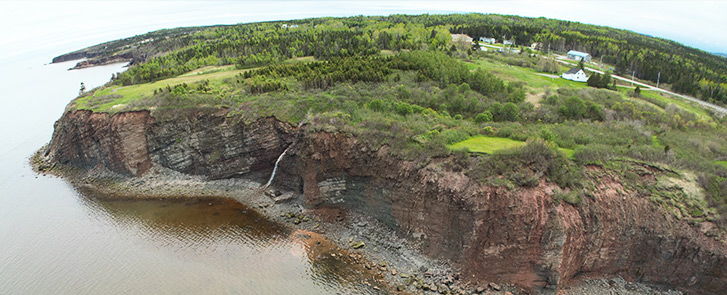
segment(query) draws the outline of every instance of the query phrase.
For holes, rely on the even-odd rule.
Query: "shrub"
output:
[[[458,142],[463,141],[470,137],[468,133],[463,131],[459,129],[446,129],[439,134],[440,138],[442,138],[446,144],[453,144]]]
[[[583,100],[576,96],[571,96],[565,101],[564,105],[559,108],[559,111],[562,116],[572,119],[577,119],[582,118],[586,111],[586,106]]]
[[[554,95],[547,96],[542,102],[545,104],[551,105],[555,105],[559,104],[560,99],[559,96],[554,94]]]
[[[493,116],[491,112],[489,111],[484,111],[476,116],[475,118],[475,122],[478,123],[490,122],[493,120]]]
[[[547,141],[551,141],[551,142],[555,140],[555,136],[551,131],[547,129],[543,129],[540,133],[540,138]]]
[[[602,121],[604,118],[604,116],[600,106],[592,102],[588,102],[587,110],[586,113],[587,117],[592,119],[595,120]]]
[[[482,158],[479,164],[470,171],[470,177],[477,179],[490,179],[502,176],[512,183],[521,186],[537,186],[539,178],[545,177],[564,188],[579,188],[584,175],[577,166],[570,164],[563,153],[555,149],[554,145],[541,139],[529,140],[523,147],[495,152],[492,156]]]
[[[400,103],[395,103],[396,112],[401,115],[404,116],[415,113],[412,107],[412,106],[406,103],[404,103],[398,102]]]
[[[637,85],[634,90],[632,94],[633,97],[640,97],[641,95],[641,90],[639,85]]]
[[[494,135],[496,132],[493,128],[492,126],[486,126],[481,130],[481,134],[485,135],[490,136]]]
[[[613,158],[616,154],[614,147],[609,145],[601,144],[591,144],[589,145],[576,147],[574,155],[575,160],[582,164],[597,163],[604,163],[608,161]]]
[[[581,199],[580,195],[576,192],[572,190],[567,192],[557,189],[554,192],[553,198],[555,203],[559,204],[561,200],[572,205],[576,205],[580,203]]]
[[[367,104],[367,105],[369,109],[379,112],[384,112],[389,110],[391,106],[390,107],[390,102],[380,99],[375,99],[371,101]]]
[[[508,97],[508,101],[515,103],[519,103],[525,100],[526,96],[525,90],[521,87],[518,87],[513,90]]]
[[[502,107],[501,114],[501,120],[506,121],[518,121],[519,119],[519,111],[518,106],[511,102],[509,102]]]

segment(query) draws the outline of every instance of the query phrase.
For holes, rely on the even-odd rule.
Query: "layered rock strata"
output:
[[[598,184],[589,197],[574,205],[554,201],[555,185],[543,180],[535,187],[511,190],[484,185],[461,172],[446,168],[449,158],[434,159],[426,164],[400,160],[391,154],[387,145],[374,150],[348,135],[309,131],[268,117],[247,123],[229,115],[226,110],[210,111],[187,111],[162,119],[155,118],[147,111],[120,113],[112,115],[87,111],[69,111],[56,123],[53,138],[44,155],[50,162],[85,169],[101,165],[113,171],[132,177],[141,175],[156,165],[191,175],[203,175],[209,179],[248,178],[265,183],[278,157],[286,148],[291,147],[281,162],[274,185],[298,192],[309,209],[334,208],[350,210],[373,217],[401,235],[420,242],[421,251],[434,258],[446,259],[460,266],[472,280],[514,283],[524,289],[539,292],[554,292],[581,278],[622,276],[629,280],[673,286],[683,290],[716,295],[727,288],[727,250],[724,243],[704,234],[700,227],[677,219],[644,197],[628,191],[616,177],[596,166],[587,167],[589,176]]]

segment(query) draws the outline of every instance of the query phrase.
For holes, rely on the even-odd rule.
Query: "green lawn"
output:
[[[467,149],[471,152],[491,154],[496,151],[519,147],[525,145],[526,142],[514,140],[507,138],[482,136],[475,136],[466,140],[450,145],[449,148],[455,150]],[[558,148],[561,151],[569,158],[573,158],[574,151],[570,149]]]
[[[727,167],[727,161],[715,161],[715,163],[721,165],[725,167]]]
[[[490,71],[497,76],[497,77],[506,81],[517,82],[524,82],[527,87],[531,88],[531,90],[540,89],[544,89],[545,87],[556,88],[563,87],[584,88],[588,87],[585,83],[566,80],[559,77],[558,78],[539,75],[545,73],[540,73],[535,70],[536,69],[513,66],[488,59],[482,59],[478,60],[474,60],[473,63],[466,63],[471,70],[479,68],[483,68]],[[553,75],[558,76],[558,74]]]
[[[166,79],[150,83],[122,86],[116,85],[96,91],[93,95],[79,98],[74,101],[74,106],[78,109],[85,109],[92,110],[96,112],[114,112],[130,102],[153,96],[155,90],[166,87],[184,83],[191,84],[198,81],[209,80],[213,91],[225,89],[230,87],[223,80],[233,77],[240,73],[252,70],[257,68],[242,69],[238,69],[233,65],[225,65],[223,66],[210,66],[197,69],[173,78]],[[294,58],[284,61],[285,63],[306,62],[315,61],[312,56]]]
[[[141,84],[126,86],[121,86],[117,85],[102,89],[89,96],[79,98],[74,101],[74,104],[77,109],[89,109],[98,112],[111,112],[132,101],[153,96],[154,90],[184,83],[190,84],[198,81],[209,80],[211,88],[216,89],[223,87],[225,78],[233,77],[238,74],[251,69],[236,70],[234,66],[229,65],[227,66],[205,67],[184,74],[177,77],[162,80],[150,83]],[[105,100],[104,97],[110,97]]]
[[[630,95],[635,87],[618,85],[616,89],[624,95],[622,97],[627,100],[638,103],[650,105],[662,111],[665,111],[662,107],[652,102],[653,100],[667,105],[672,104],[685,111],[694,114],[698,119],[702,119],[708,122],[713,122],[713,120],[707,111],[702,107],[689,101],[678,98],[669,97],[658,91],[643,89],[641,91],[641,97],[632,97]]]
[[[712,121],[711,117],[704,108],[694,103],[678,98],[673,98],[664,96],[661,92],[649,90],[642,89],[641,94],[642,96],[655,99],[662,102],[669,104],[673,104],[688,112],[694,113],[698,118],[703,119],[708,121]]]

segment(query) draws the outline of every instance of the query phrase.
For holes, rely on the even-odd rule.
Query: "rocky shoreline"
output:
[[[295,126],[272,117],[246,121],[230,115],[226,109],[198,109],[165,113],[141,111],[110,114],[68,110],[56,124],[53,139],[37,156],[35,162],[40,170],[60,171],[79,189],[119,197],[150,198],[192,196],[230,197],[258,210],[273,220],[298,228],[322,233],[343,248],[362,254],[370,269],[376,269],[392,280],[390,285],[409,292],[451,292],[455,293],[490,292],[534,294],[555,294],[577,288],[583,280],[621,277],[627,281],[669,286],[718,294],[724,280],[725,250],[722,241],[703,232],[703,228],[667,214],[647,198],[624,187],[617,176],[596,165],[586,167],[587,176],[593,181],[592,197],[583,198],[578,205],[557,201],[554,195],[558,186],[543,179],[533,186],[510,189],[480,183],[452,165],[452,158],[433,158],[424,162],[404,161],[394,155],[388,146],[371,147],[346,134],[317,131],[306,125]],[[277,174],[270,190],[259,189],[277,168]],[[645,170],[643,182],[655,179],[659,171]]]
[[[85,171],[72,167],[52,164],[43,159],[44,148],[31,158],[31,164],[37,173],[54,175],[66,179],[85,195],[96,198],[127,199],[200,198],[216,197],[233,199],[273,221],[282,224],[294,230],[301,230],[320,234],[341,248],[337,258],[353,264],[359,264],[383,278],[376,282],[360,282],[384,294],[520,294],[516,286],[493,283],[473,287],[452,264],[422,255],[414,242],[402,238],[372,218],[356,213],[333,209],[305,209],[300,196],[290,191],[281,191],[275,188],[264,188],[262,183],[241,178],[210,180],[200,176],[188,175],[164,168],[154,167],[141,177],[129,177],[110,171],[101,165]],[[389,288],[380,288],[380,284]]]
[[[435,259],[421,254],[420,244],[415,241],[405,239],[375,219],[358,213],[331,208],[325,209],[304,209],[303,197],[292,191],[281,191],[275,188],[264,188],[262,183],[242,178],[211,180],[198,176],[184,174],[165,168],[153,167],[141,177],[130,177],[111,171],[100,165],[85,171],[73,167],[54,164],[43,158],[45,147],[30,159],[36,173],[54,175],[65,179],[86,195],[96,198],[127,199],[202,198],[228,198],[239,202],[269,219],[292,229],[320,234],[340,248],[336,258],[351,264],[358,264],[378,275],[380,279],[376,282],[360,281],[382,294],[484,294],[499,295],[532,294],[514,285],[494,282],[474,284],[449,262]],[[611,279],[587,279],[563,290],[559,294],[571,295],[602,294],[673,295],[683,294],[663,287],[628,282],[619,277]]]

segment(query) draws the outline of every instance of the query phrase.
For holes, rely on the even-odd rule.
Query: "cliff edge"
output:
[[[210,180],[244,178],[264,183],[271,172],[279,155],[290,147],[280,166],[273,185],[295,192],[308,209],[334,209],[354,212],[374,218],[399,235],[416,243],[425,255],[453,262],[463,270],[464,276],[473,282],[494,282],[513,283],[526,292],[555,293],[581,279],[621,276],[627,280],[671,286],[684,291],[702,294],[721,294],[727,286],[727,246],[714,235],[715,225],[708,221],[699,223],[689,222],[670,214],[644,196],[629,190],[616,175],[599,165],[586,166],[586,176],[595,183],[589,196],[574,204],[560,200],[558,186],[542,178],[531,186],[511,189],[484,184],[463,171],[452,158],[437,158],[422,162],[401,160],[391,153],[388,146],[371,147],[346,134],[323,132],[282,122],[270,117],[248,122],[228,114],[225,109],[180,111],[171,116],[155,117],[148,111],[118,113],[113,115],[88,111],[68,111],[56,122],[52,142],[40,153],[45,164],[76,168],[87,171],[100,166],[130,178],[142,176],[154,167],[162,167],[185,174],[200,176]],[[658,169],[648,169],[642,181],[648,182],[661,173]]]

